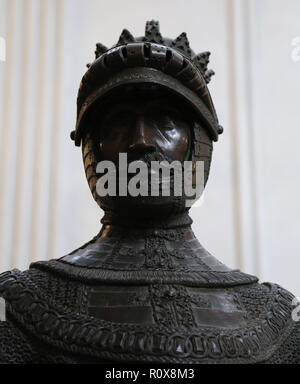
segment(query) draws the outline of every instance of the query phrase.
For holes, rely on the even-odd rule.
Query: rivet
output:
[[[219,125],[217,130],[218,132],[218,134],[222,134],[224,130],[224,128],[220,125]]]
[[[71,140],[74,141],[75,141],[75,131],[71,131],[70,136]]]

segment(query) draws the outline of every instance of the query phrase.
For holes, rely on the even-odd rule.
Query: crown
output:
[[[213,70],[208,69],[208,66],[210,54],[208,51],[200,53],[196,55],[193,52],[190,47],[189,41],[185,32],[182,33],[174,40],[166,38],[163,38],[160,32],[159,22],[152,20],[147,22],[146,21],[145,36],[136,38],[126,29],[123,30],[119,38],[118,43],[114,47],[122,46],[130,43],[141,42],[148,42],[157,44],[167,46],[179,51],[187,58],[194,63],[194,64],[199,70],[205,80],[206,83],[209,83],[212,76],[215,74]],[[97,59],[102,55],[110,49],[100,43],[96,43],[96,48],[95,55]],[[90,67],[91,63],[86,66]]]

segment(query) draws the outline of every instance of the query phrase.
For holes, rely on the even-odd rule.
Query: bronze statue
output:
[[[0,275],[0,296],[6,300],[7,322],[0,322],[0,361],[11,363],[155,362],[162,363],[296,363],[300,361],[300,325],[292,319],[293,295],[276,284],[266,283],[260,284],[256,277],[228,268],[203,248],[193,234],[185,196],[126,196],[119,193],[115,196],[99,196],[96,185],[102,176],[97,172],[97,164],[105,159],[115,163],[119,174],[118,157],[120,153],[127,153],[129,162],[140,160],[147,162],[155,161],[204,162],[204,183],[208,180],[213,144],[222,132],[207,86],[213,72],[207,69],[209,53],[194,54],[184,33],[174,40],[162,38],[157,21],[147,22],[145,37],[135,38],[127,30],[123,31],[117,44],[109,49],[97,43],[96,59],[89,67],[81,82],[77,100],[78,110],[76,129],[70,136],[77,146],[81,145],[86,175],[93,196],[105,213],[99,234],[82,247],[59,259],[33,263],[27,271],[14,270]]]

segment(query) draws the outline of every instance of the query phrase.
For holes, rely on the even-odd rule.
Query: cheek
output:
[[[181,161],[185,160],[185,158],[189,148],[189,140],[190,142],[189,136],[185,129],[177,129],[168,132],[163,136],[165,136],[167,145],[166,145],[165,149],[168,153],[168,154],[172,159]]]
[[[101,158],[104,160],[109,160],[114,162],[118,161],[118,157],[120,152],[126,152],[127,146],[125,142],[125,141],[120,138],[116,138],[113,140],[107,139],[100,141],[99,145]]]

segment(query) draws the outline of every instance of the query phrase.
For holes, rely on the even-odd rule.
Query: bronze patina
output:
[[[299,363],[300,325],[292,319],[293,295],[278,285],[270,283],[259,283],[256,277],[228,268],[203,248],[193,233],[184,196],[112,196],[99,197],[97,183],[100,177],[96,169],[98,161],[109,160],[118,166],[119,153],[127,153],[129,161],[142,160],[148,163],[155,160],[204,162],[204,180],[206,184],[209,174],[213,144],[222,132],[207,86],[213,72],[207,69],[209,53],[194,54],[184,33],[174,40],[162,38],[157,21],[147,22],[145,36],[135,39],[127,30],[123,31],[117,44],[109,49],[97,43],[96,59],[89,67],[81,82],[77,103],[78,109],[76,129],[70,134],[77,147],[81,145],[86,175],[94,199],[104,211],[101,231],[91,241],[67,255],[58,259],[33,263],[27,271],[14,270],[0,275],[0,296],[5,298],[7,306],[7,322],[0,322],[0,361],[11,363],[101,363],[105,362],[168,363]]]

